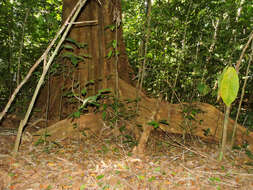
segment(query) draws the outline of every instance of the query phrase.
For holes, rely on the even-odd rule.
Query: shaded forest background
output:
[[[232,0],[226,1],[192,1],[175,0],[167,1],[153,1],[151,15],[149,40],[145,41],[147,10],[147,1],[122,1],[122,22],[124,39],[129,61],[133,69],[132,77],[133,84],[139,79],[138,72],[144,59],[143,44],[147,44],[147,53],[145,58],[147,61],[143,86],[148,96],[155,97],[160,95],[170,103],[201,101],[214,105],[223,111],[223,105],[216,102],[217,94],[217,78],[226,65],[234,66],[239,58],[243,48],[253,27],[253,17],[252,2],[243,0],[237,1]],[[37,1],[14,1],[0,1],[0,10],[1,14],[0,21],[1,28],[0,37],[1,44],[0,61],[0,108],[3,109],[12,92],[47,46],[49,42],[53,37],[61,24],[62,2],[57,0]],[[17,112],[22,113],[26,110],[36,84],[43,68],[40,67],[18,95],[15,104],[11,108],[10,112]],[[252,66],[251,64],[249,76],[239,122],[248,128],[252,128],[253,124]],[[251,48],[249,48],[244,57],[239,74],[241,87],[249,60]],[[63,69],[58,58],[51,68],[49,76],[60,75]],[[235,116],[237,107],[233,106],[231,117]],[[233,104],[238,105],[239,98]],[[240,89],[238,97],[240,97],[241,90]]]

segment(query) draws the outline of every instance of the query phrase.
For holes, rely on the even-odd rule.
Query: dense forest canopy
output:
[[[162,88],[164,95],[170,97],[171,90],[168,87],[166,80],[173,82],[179,68],[179,73],[176,89],[179,93],[181,98],[187,100],[198,97],[197,84],[205,84],[212,88],[218,75],[226,65],[234,65],[239,57],[243,46],[246,42],[249,35],[252,29],[252,2],[246,1],[155,1],[152,6],[151,23],[151,35],[148,44],[148,59],[147,74],[145,82],[148,92],[153,94],[160,93]],[[143,30],[146,11],[145,4],[138,1],[124,2],[124,10],[123,14],[124,22],[124,34],[130,62],[137,71],[140,59],[138,50],[143,36]],[[246,64],[242,64],[241,72],[244,73],[248,62],[244,60]],[[202,101],[207,101],[204,96]],[[211,98],[207,98],[209,102]],[[196,91],[191,90],[196,88]],[[207,95],[210,97],[211,93]]]
[[[239,0],[229,0],[225,1],[215,0],[188,1],[180,0],[153,0],[150,18],[150,26],[146,25],[147,13],[147,1],[126,1],[122,0],[122,12],[124,36],[128,57],[134,73],[133,82],[138,80],[138,71],[144,58],[142,53],[143,44],[147,44],[147,52],[145,56],[147,60],[143,84],[146,92],[151,96],[156,96],[160,94],[169,102],[179,102],[173,93],[183,102],[199,101],[216,104],[217,90],[217,79],[225,66],[235,66],[252,30],[253,26],[253,10],[251,1]],[[0,60],[1,84],[0,91],[1,95],[0,106],[2,108],[15,87],[19,83],[41,53],[47,46],[61,24],[61,16],[62,2],[58,0],[35,1],[11,0],[0,1],[1,16],[0,21],[0,35],[1,45]],[[251,65],[243,105],[243,112],[240,119],[246,126],[251,127],[253,122],[252,109],[252,91],[253,87],[252,76],[252,65]],[[26,108],[22,105],[27,102],[32,93],[31,89],[40,74],[39,68],[33,77],[24,88],[12,110]],[[241,87],[244,79],[246,70],[250,57],[251,48],[248,48],[242,61],[239,74]],[[147,42],[145,37],[147,26],[151,31]],[[51,69],[51,73],[57,73],[58,62]],[[235,101],[236,105],[240,98]]]

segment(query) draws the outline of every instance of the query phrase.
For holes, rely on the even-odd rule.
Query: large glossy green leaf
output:
[[[239,79],[236,70],[235,71],[234,67],[229,67],[225,72],[222,78],[220,88],[220,94],[224,102],[227,106],[231,106],[230,105],[236,98],[238,93],[239,87]]]

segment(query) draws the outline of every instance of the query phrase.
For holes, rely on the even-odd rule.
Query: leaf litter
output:
[[[15,142],[9,140],[4,156],[0,156],[0,189],[3,190],[48,190],[52,189],[61,190],[111,190],[115,189],[120,190],[165,190],[169,189],[178,190],[200,190],[237,189],[246,190],[253,189],[253,168],[243,151],[237,150],[228,152],[223,162],[218,162],[217,158],[219,151],[218,145],[204,142],[200,139],[195,137],[186,139],[186,143],[182,143],[182,138],[176,135],[166,134],[156,129],[151,136],[147,146],[145,156],[139,157],[132,155],[131,151],[133,147],[131,143],[124,143],[123,137],[115,137],[111,135],[104,135],[99,138],[94,134],[88,137],[81,136],[74,136],[71,138],[67,138],[57,143],[49,142],[36,146],[28,140],[24,141],[21,146],[18,156],[15,158],[10,155],[11,145]]]

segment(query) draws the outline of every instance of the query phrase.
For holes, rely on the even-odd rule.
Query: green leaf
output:
[[[83,53],[82,56],[86,58],[92,58],[92,56],[88,54]]]
[[[102,89],[98,91],[98,94],[109,93],[111,92],[111,89],[105,88],[107,89]]]
[[[73,115],[74,118],[79,118],[81,113],[79,112],[81,111],[76,111],[78,112],[74,112]]]
[[[80,190],[85,190],[86,186],[85,184],[82,184],[80,188]]]
[[[95,81],[94,80],[90,80],[86,82],[85,86],[92,85],[96,84],[95,83]]]
[[[69,42],[73,44],[79,48],[83,48],[87,46],[87,44],[85,43],[80,43],[75,40],[71,38],[67,38],[65,41]]]
[[[88,89],[84,88],[81,90],[81,93],[84,97],[87,93],[87,90]]]
[[[102,179],[104,176],[105,175],[99,175],[95,178],[98,180]]]
[[[78,59],[84,61],[85,61],[84,57],[80,56],[77,56]]]
[[[71,57],[70,59],[72,64],[75,66],[79,65],[78,64],[78,59],[75,57]]]
[[[91,96],[87,98],[87,99],[89,103],[93,102],[97,102],[96,101],[98,97],[97,95],[93,95],[95,96]]]
[[[148,181],[151,182],[154,180],[156,180],[156,178],[157,177],[153,176],[149,178]]]
[[[107,55],[108,60],[110,58],[111,58],[113,51],[111,49]]]
[[[211,132],[210,128],[206,129],[202,129],[203,133],[204,131],[204,136],[209,136]]]
[[[198,92],[199,90],[200,95],[204,96],[210,92],[210,87],[207,85],[203,83],[199,83],[197,86]]]
[[[112,45],[114,49],[117,47],[117,41],[115,40],[113,40]]]
[[[210,177],[209,180],[213,182],[217,181],[215,182],[221,182],[221,179],[217,177]]]
[[[62,48],[70,50],[74,50],[74,48],[70,45],[65,44],[65,45],[62,46]]]
[[[78,42],[75,40],[71,38],[66,38],[65,42],[66,41],[72,43],[76,45]]]
[[[84,48],[88,46],[88,44],[86,43],[78,43],[78,47],[80,48]]]
[[[137,175],[137,178],[140,180],[144,180],[145,178],[145,176],[139,175]]]
[[[115,25],[107,25],[106,27],[105,25],[105,30],[109,28],[111,31],[114,31],[116,27]]]
[[[238,93],[239,87],[239,79],[236,70],[233,68],[235,67],[229,67],[224,73],[224,74],[221,81],[220,90],[220,94],[224,102],[227,106],[231,106],[230,105],[236,98]]]
[[[159,127],[159,123],[155,121],[150,121],[152,122],[148,122],[148,125],[153,126],[155,129]]]
[[[106,112],[104,110],[102,113],[102,118],[105,122],[106,118]]]
[[[152,59],[153,57],[153,55],[150,51],[146,56],[146,58],[148,58]]]
[[[167,120],[160,120],[159,123],[162,124],[170,126],[169,125],[169,124]]]
[[[62,54],[62,57],[65,58],[65,57],[70,58],[75,56],[76,55],[72,52],[66,52]]]

